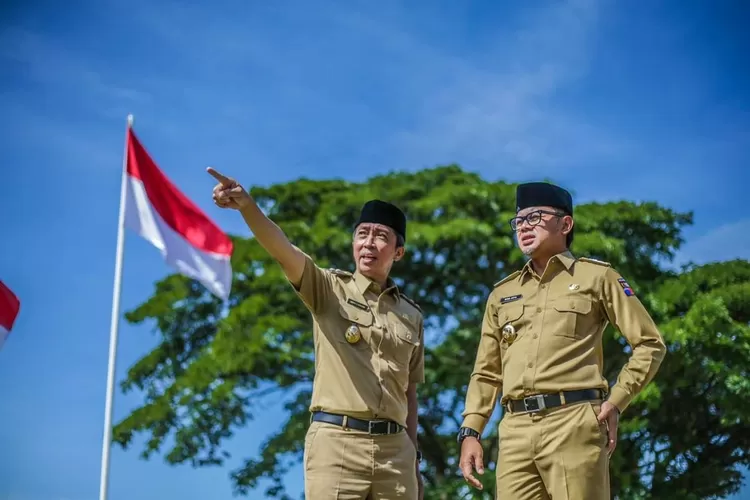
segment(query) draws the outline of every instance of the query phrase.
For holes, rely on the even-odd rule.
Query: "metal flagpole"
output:
[[[123,265],[124,233],[124,224],[126,201],[127,166],[128,150],[128,136],[133,123],[133,114],[127,116],[125,148],[123,159],[117,239],[111,320],[107,383],[105,404],[104,427],[104,434],[102,446],[102,451],[99,500],[107,500],[108,491],[109,469],[111,442],[112,412],[114,392],[114,383],[118,334],[120,299],[122,269]]]

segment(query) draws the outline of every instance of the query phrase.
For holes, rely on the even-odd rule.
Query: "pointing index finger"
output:
[[[211,175],[224,186],[230,186],[233,181],[227,177],[217,171],[211,167],[207,167],[207,172]]]

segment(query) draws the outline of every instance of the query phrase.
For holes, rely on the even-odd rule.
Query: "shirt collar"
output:
[[[550,259],[550,264],[557,260],[569,273],[576,260],[575,256],[568,250],[566,250],[558,254],[557,254]],[[518,279],[522,284],[530,276],[534,274],[530,258],[523,267],[519,276]]]
[[[398,299],[400,299],[400,293],[398,287],[392,278],[388,277],[386,281],[386,286],[384,290],[381,290],[381,287],[372,280],[362,274],[358,271],[355,271],[354,276],[354,280],[357,287],[361,290],[363,294],[368,290],[370,290],[377,295],[379,295],[384,292],[387,293],[392,293]]]

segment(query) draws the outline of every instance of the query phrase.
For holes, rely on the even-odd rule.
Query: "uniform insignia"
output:
[[[624,278],[619,278],[617,281],[623,289],[624,292],[626,296],[634,296],[635,294],[634,290],[632,288]]]
[[[357,301],[351,298],[349,298],[346,303],[354,306],[364,311],[368,311],[369,307],[368,306]]]
[[[603,266],[607,267],[611,267],[611,264],[607,262],[591,258],[584,257],[580,257],[576,260],[583,262],[586,262]]]
[[[353,276],[351,272],[346,271],[336,268],[329,268],[329,270],[332,274],[343,277],[351,277]]]
[[[503,304],[509,303],[518,300],[524,296],[521,294],[511,296],[503,297],[500,299],[500,303]]]
[[[345,333],[345,337],[348,343],[354,344],[360,341],[361,335],[359,329],[357,325],[350,325],[348,329],[347,329]]]
[[[515,341],[517,337],[517,333],[515,329],[512,324],[508,323],[503,327],[502,332],[503,339],[509,346]]]
[[[572,291],[578,290],[580,287],[580,285],[576,284],[572,284],[567,288]]]
[[[422,310],[418,304],[414,301],[402,293],[399,296],[405,300],[414,307],[420,312],[422,312]]]
[[[519,270],[512,273],[503,279],[497,282],[493,285],[493,289],[508,281],[518,276],[521,272],[521,270]]]

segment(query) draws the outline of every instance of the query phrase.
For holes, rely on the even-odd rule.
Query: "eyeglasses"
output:
[[[517,228],[522,225],[525,220],[530,226],[536,226],[541,222],[542,218],[542,214],[553,215],[551,216],[562,217],[566,215],[564,213],[547,211],[545,210],[537,210],[532,212],[531,212],[522,217],[516,217],[512,218],[509,222],[511,227],[513,231],[517,231]]]

